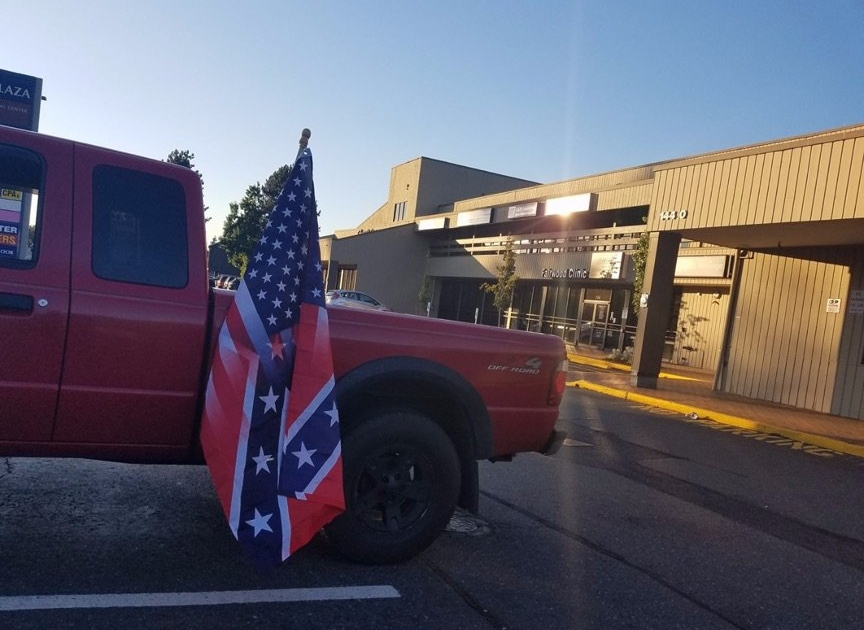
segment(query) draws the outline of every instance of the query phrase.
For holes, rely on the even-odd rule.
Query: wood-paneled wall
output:
[[[715,154],[672,163],[657,171],[648,227],[650,231],[816,221],[864,218],[864,127],[812,138],[805,138]],[[663,211],[687,209],[686,217],[669,221],[663,219]]]
[[[852,291],[864,291],[864,248],[858,248],[851,253],[850,268],[851,272],[850,283],[850,293],[843,302],[842,307],[847,314],[843,333],[841,337],[838,362],[839,368],[834,390],[834,398],[831,410],[832,414],[855,418],[864,419],[864,313],[848,313],[849,299],[852,295]]]
[[[717,366],[723,338],[725,317],[727,312],[729,296],[728,288],[709,289],[699,291],[687,290],[682,294],[676,330],[676,339],[672,359],[672,363],[685,364],[695,368],[714,370]]]
[[[849,288],[848,266],[836,264],[757,253],[753,258],[742,260],[742,277],[731,338],[729,363],[723,381],[723,388],[728,392],[831,414],[838,368],[840,339],[844,322],[844,308],[837,313],[827,311],[828,298],[846,298]]]

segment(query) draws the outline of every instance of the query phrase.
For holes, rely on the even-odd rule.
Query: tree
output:
[[[174,164],[182,166],[194,171],[198,176],[203,190],[203,176],[194,166],[193,160],[195,159],[195,155],[190,151],[185,149],[183,150],[176,149],[170,152],[165,161]],[[205,205],[204,209],[205,215],[208,208]],[[210,217],[205,217],[205,222],[210,220]]]
[[[176,149],[170,152],[165,161],[191,169],[195,168],[194,167],[193,161],[196,155],[188,150],[182,150]],[[201,178],[201,174],[196,171],[201,179],[203,185],[203,178]]]
[[[418,294],[418,302],[423,314],[428,314],[429,307],[432,299],[433,287],[434,279],[425,275]]]
[[[502,263],[496,266],[497,274],[497,281],[494,283],[483,283],[480,288],[489,293],[493,294],[493,304],[498,310],[498,324],[500,327],[503,310],[509,307],[511,303],[516,284],[519,278],[516,274],[516,256],[512,246],[512,240],[506,242]]]
[[[292,165],[284,165],[275,170],[263,184],[257,183],[248,187],[243,198],[239,203],[233,201],[229,205],[229,212],[223,225],[223,232],[220,241],[231,263],[240,269],[241,274],[245,273],[249,256],[254,250],[263,231],[269,214],[275,204],[279,194],[284,186]]]
[[[640,300],[645,278],[645,273],[648,255],[649,243],[649,233],[643,230],[638,240],[636,248],[631,255],[634,265],[634,288],[631,303],[634,315],[638,315],[640,310]]]

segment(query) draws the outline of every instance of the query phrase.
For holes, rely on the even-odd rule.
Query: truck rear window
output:
[[[188,259],[185,191],[179,181],[152,174],[103,164],[94,168],[93,179],[93,241],[92,266],[94,274],[103,279],[181,289],[188,283]]]
[[[37,257],[37,244],[36,235],[38,227],[39,191],[42,185],[43,171],[43,162],[39,156],[25,149],[0,144],[0,265],[22,267],[32,266]]]

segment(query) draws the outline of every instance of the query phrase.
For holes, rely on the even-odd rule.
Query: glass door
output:
[[[587,300],[583,303],[580,321],[579,344],[602,349],[604,345],[609,314],[609,301],[595,301]]]

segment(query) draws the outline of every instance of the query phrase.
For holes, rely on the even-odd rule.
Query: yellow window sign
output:
[[[18,190],[10,189],[0,189],[0,198],[5,199],[17,201],[21,201],[23,197],[23,192]]]

